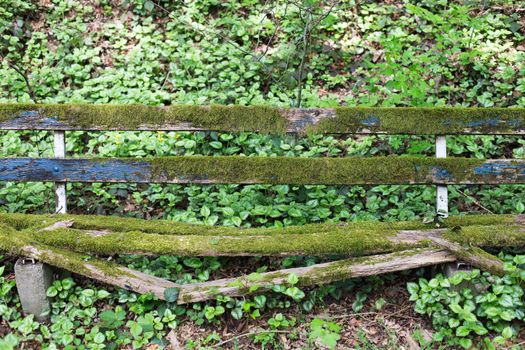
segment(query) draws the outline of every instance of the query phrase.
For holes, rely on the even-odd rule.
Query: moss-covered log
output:
[[[451,242],[479,247],[516,247],[525,246],[525,226],[519,215],[511,223],[495,225],[471,225],[437,229],[403,230],[382,227],[372,228],[353,227],[349,225],[335,226],[333,230],[313,233],[286,233],[286,228],[280,233],[268,235],[172,235],[148,233],[137,231],[86,230],[73,227],[60,227],[50,230],[37,230],[32,228],[21,231],[32,239],[47,245],[59,247],[89,254],[109,255],[118,254],[130,254],[196,256],[256,256],[260,255],[273,256],[302,255],[327,256],[335,255],[346,256],[358,256],[398,251],[413,248],[431,246],[433,237],[441,237]]]
[[[141,272],[126,268],[112,262],[95,258],[86,259],[85,255],[35,242],[30,237],[26,232],[17,231],[11,227],[2,224],[0,227],[0,251],[12,255],[29,257],[59,268],[67,270],[75,273],[84,276],[142,294],[147,293],[152,293],[162,299],[165,288],[176,288],[180,286],[167,280],[145,274]]]
[[[428,157],[370,157],[324,158],[219,156],[177,156],[173,157],[157,157],[149,159],[124,158],[66,159],[32,158],[8,158],[0,159],[0,181],[43,181],[66,182],[125,182],[148,183],[251,184],[296,184],[300,185],[317,184],[343,185],[362,184],[514,184],[525,183],[525,160],[487,160],[467,158],[453,158],[439,159]]]
[[[141,294],[151,293],[161,300],[165,300],[165,290],[174,288],[179,291],[178,304],[183,304],[214,299],[219,295],[240,296],[258,293],[268,290],[273,285],[286,283],[287,276],[292,273],[299,276],[299,286],[308,286],[324,284],[344,279],[381,274],[454,261],[456,257],[446,251],[426,250],[409,251],[392,254],[368,257],[367,259],[348,259],[306,267],[282,270],[237,278],[223,279],[208,282],[188,284],[178,284],[118,265],[108,261],[92,258],[86,261],[84,255],[39,244],[32,243],[10,248],[10,253],[30,257],[53,266],[67,270],[83,276]]]
[[[447,250],[456,256],[458,259],[468,263],[473,266],[481,269],[481,270],[489,272],[494,275],[503,276],[505,273],[504,264],[502,260],[478,247],[467,245],[462,245],[442,238],[438,236],[430,236],[431,241],[438,246]]]
[[[215,298],[218,294],[235,296],[247,294],[265,290],[269,285],[280,284],[284,283],[289,274],[294,273],[299,277],[299,285],[308,286],[327,283],[348,278],[373,275],[453,261],[455,256],[443,250],[422,249],[395,253],[386,255],[349,259],[310,266],[277,271],[250,276],[191,284],[178,284],[133,270],[108,261],[95,258],[86,259],[85,255],[34,241],[30,234],[26,231],[18,231],[12,227],[4,224],[0,224],[0,251],[12,255],[20,255],[36,259],[47,264],[138,293],[152,293],[160,299],[165,299],[164,291],[168,288],[177,288],[179,292],[178,304],[201,301]],[[258,285],[258,289],[250,288]],[[53,228],[47,232],[54,232]]]
[[[203,106],[175,105],[167,107],[159,107],[139,105],[76,105],[0,104],[0,129],[87,130],[214,130],[235,132],[242,131],[254,131],[278,134],[289,132],[350,133],[426,134],[525,134],[525,109],[521,108],[383,108],[345,107],[330,109],[281,109],[264,106]]]
[[[325,223],[309,224],[294,226],[274,227],[243,228],[184,223],[157,219],[147,220],[128,217],[92,215],[0,213],[0,223],[21,230],[31,228],[37,230],[48,228],[59,222],[70,221],[74,222],[70,227],[78,229],[120,232],[138,231],[163,235],[196,235],[225,236],[244,236],[251,235],[260,236],[284,234],[301,234],[331,232],[337,232],[341,231],[348,232],[363,230],[418,230],[435,228],[434,223],[424,223],[420,221],[371,221]],[[473,215],[451,216],[441,222],[439,227],[446,228],[452,228],[470,226],[513,226],[518,225],[525,226],[525,215],[501,215]]]
[[[445,250],[420,249],[418,250],[409,250],[396,253],[372,256],[364,258],[355,258],[347,259],[304,267],[294,268],[259,274],[243,276],[239,278],[223,279],[188,285],[183,288],[181,295],[181,303],[201,301],[212,298],[217,295],[242,296],[267,291],[272,285],[281,284],[286,284],[287,277],[291,274],[296,274],[299,278],[298,286],[302,287],[325,284],[340,280],[366,276],[376,275],[450,262],[457,260],[454,255]]]

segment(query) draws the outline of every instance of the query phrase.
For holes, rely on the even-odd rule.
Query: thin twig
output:
[[[8,66],[12,69],[16,71],[24,80],[28,90],[28,93],[31,99],[34,103],[38,103],[36,96],[27,76],[27,73],[22,71],[19,67],[12,63],[8,62]]]
[[[302,92],[303,74],[306,61],[306,57],[308,53],[310,42],[310,32],[309,28],[311,20],[311,14],[309,11],[307,21],[304,28],[303,37],[303,50],[299,67],[298,78],[298,88],[296,106],[297,108],[301,108]]]
[[[491,214],[494,214],[494,212],[493,212],[484,206],[478,201],[473,197],[469,195],[468,195],[462,191],[460,189],[456,188],[457,191],[464,196],[471,199],[475,205]]]

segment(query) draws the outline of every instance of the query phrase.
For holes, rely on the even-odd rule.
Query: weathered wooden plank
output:
[[[15,158],[0,158],[0,181],[106,182],[171,183],[220,184],[224,183],[243,184],[338,184],[342,185],[359,184],[525,184],[525,160],[486,160],[461,158],[393,157],[311,158],[285,157],[198,156],[176,156],[178,157],[85,159]]]
[[[0,129],[81,130],[166,130],[181,131],[212,130],[232,132],[251,131],[280,134],[287,132],[351,133],[374,134],[507,134],[525,135],[525,108],[406,108],[402,107],[384,108],[346,107],[326,109],[282,109],[263,106],[177,106],[161,107],[138,105],[48,105],[26,104],[0,104]]]

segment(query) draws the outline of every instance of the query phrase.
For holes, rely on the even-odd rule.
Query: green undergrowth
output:
[[[521,255],[514,256],[502,253],[498,256],[504,261],[505,275],[500,277],[476,270],[468,271],[461,271],[448,277],[440,274],[430,279],[420,278],[418,282],[408,283],[408,290],[410,294],[410,300],[415,302],[415,312],[430,316],[433,326],[436,331],[433,335],[433,344],[441,344],[445,346],[459,346],[466,349],[495,349],[508,348],[517,349],[520,345],[512,346],[512,339],[520,333],[525,315],[524,292],[523,288],[525,256]]]

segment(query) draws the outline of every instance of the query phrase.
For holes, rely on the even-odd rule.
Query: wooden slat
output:
[[[379,108],[345,107],[326,109],[281,109],[259,106],[182,106],[158,107],[138,105],[47,105],[25,104],[0,104],[0,129],[77,130],[167,130],[181,131],[212,130],[232,132],[247,131],[254,131],[279,134],[287,132],[351,133],[372,134],[506,134],[525,135],[525,108]]]
[[[486,160],[459,158],[440,159],[421,157],[392,157],[314,158],[278,157],[251,157],[229,156],[220,157],[194,156],[180,156],[176,157],[89,159],[12,158],[0,158],[0,181],[107,182],[218,184],[224,183],[243,184],[338,184],[342,185],[359,184],[515,184],[525,183],[525,160]]]

